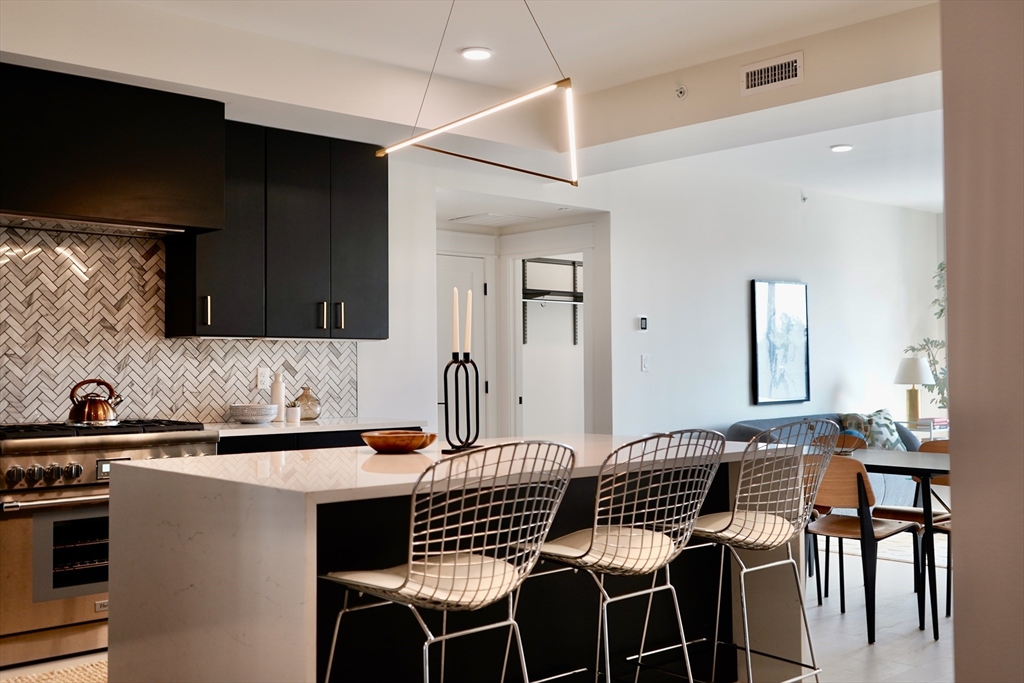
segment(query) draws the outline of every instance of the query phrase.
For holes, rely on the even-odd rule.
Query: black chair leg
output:
[[[921,537],[920,533],[914,533],[913,538],[913,593],[921,593],[921,579],[922,575],[921,566]]]
[[[812,534],[810,535],[813,554],[813,562],[815,566],[815,570],[814,574],[816,579],[817,595],[817,602],[820,607],[822,604],[822,586],[820,566],[818,566],[819,560],[817,535]]]
[[[843,546],[843,539],[838,537],[838,555],[840,586],[840,593],[841,613],[845,613],[846,609],[845,594],[845,580]]]
[[[877,545],[870,542],[865,543],[862,538],[861,546],[864,577],[866,613],[867,619],[868,640],[869,644],[875,643],[875,600],[877,557]]]
[[[945,615],[947,618],[951,616],[951,598],[952,576],[952,572],[951,535],[947,535],[947,572],[946,608]]]
[[[815,573],[815,563],[812,558],[813,549],[812,541],[813,535],[806,531],[805,532],[805,562],[807,566],[808,577],[814,577]]]
[[[825,550],[824,587],[824,597],[829,597],[830,571],[830,537],[826,535]]]

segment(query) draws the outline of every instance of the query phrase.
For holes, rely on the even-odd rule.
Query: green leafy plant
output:
[[[927,359],[931,371],[936,380],[934,384],[924,386],[927,390],[935,395],[930,401],[943,409],[948,408],[947,341],[925,338],[920,344],[908,346],[904,351],[905,353],[924,354]],[[936,308],[935,317],[939,319],[945,318],[947,297],[946,282],[946,263],[941,261],[933,278],[936,282],[935,289],[940,292],[940,296],[933,300],[931,305]]]

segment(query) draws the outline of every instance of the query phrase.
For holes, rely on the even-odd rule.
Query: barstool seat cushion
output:
[[[795,528],[787,519],[774,514],[743,510],[734,512],[715,513],[698,517],[695,524],[694,535],[713,540],[720,543],[739,542],[750,542],[763,547],[775,547],[788,541],[794,534]]]
[[[625,570],[631,573],[644,574],[659,568],[677,551],[672,539],[666,534],[645,529],[626,526],[599,526],[594,529],[580,530],[545,543],[541,547],[542,556],[570,564],[594,569]]]
[[[518,575],[515,567],[506,561],[473,553],[445,553],[430,558],[425,562],[414,562],[410,576],[410,565],[406,564],[380,570],[332,572],[324,577],[365,592],[398,602],[404,602],[402,598],[413,599],[420,603],[425,600],[445,609],[473,609],[492,603],[508,594],[516,586]]]

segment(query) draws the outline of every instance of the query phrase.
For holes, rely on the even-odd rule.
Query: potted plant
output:
[[[930,401],[943,409],[948,409],[947,342],[943,340],[924,338],[920,344],[908,346],[904,351],[905,353],[924,354],[936,382],[931,385],[923,385],[927,390],[935,395]],[[946,282],[946,265],[944,261],[939,264],[933,279],[936,281],[935,288],[941,295],[930,304],[936,308],[935,317],[941,319],[945,318],[947,297]]]

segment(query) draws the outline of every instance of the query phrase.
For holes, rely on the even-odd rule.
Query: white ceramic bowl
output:
[[[230,407],[231,418],[241,423],[250,424],[258,424],[270,422],[277,417],[278,410],[278,406],[274,404],[232,404]]]

